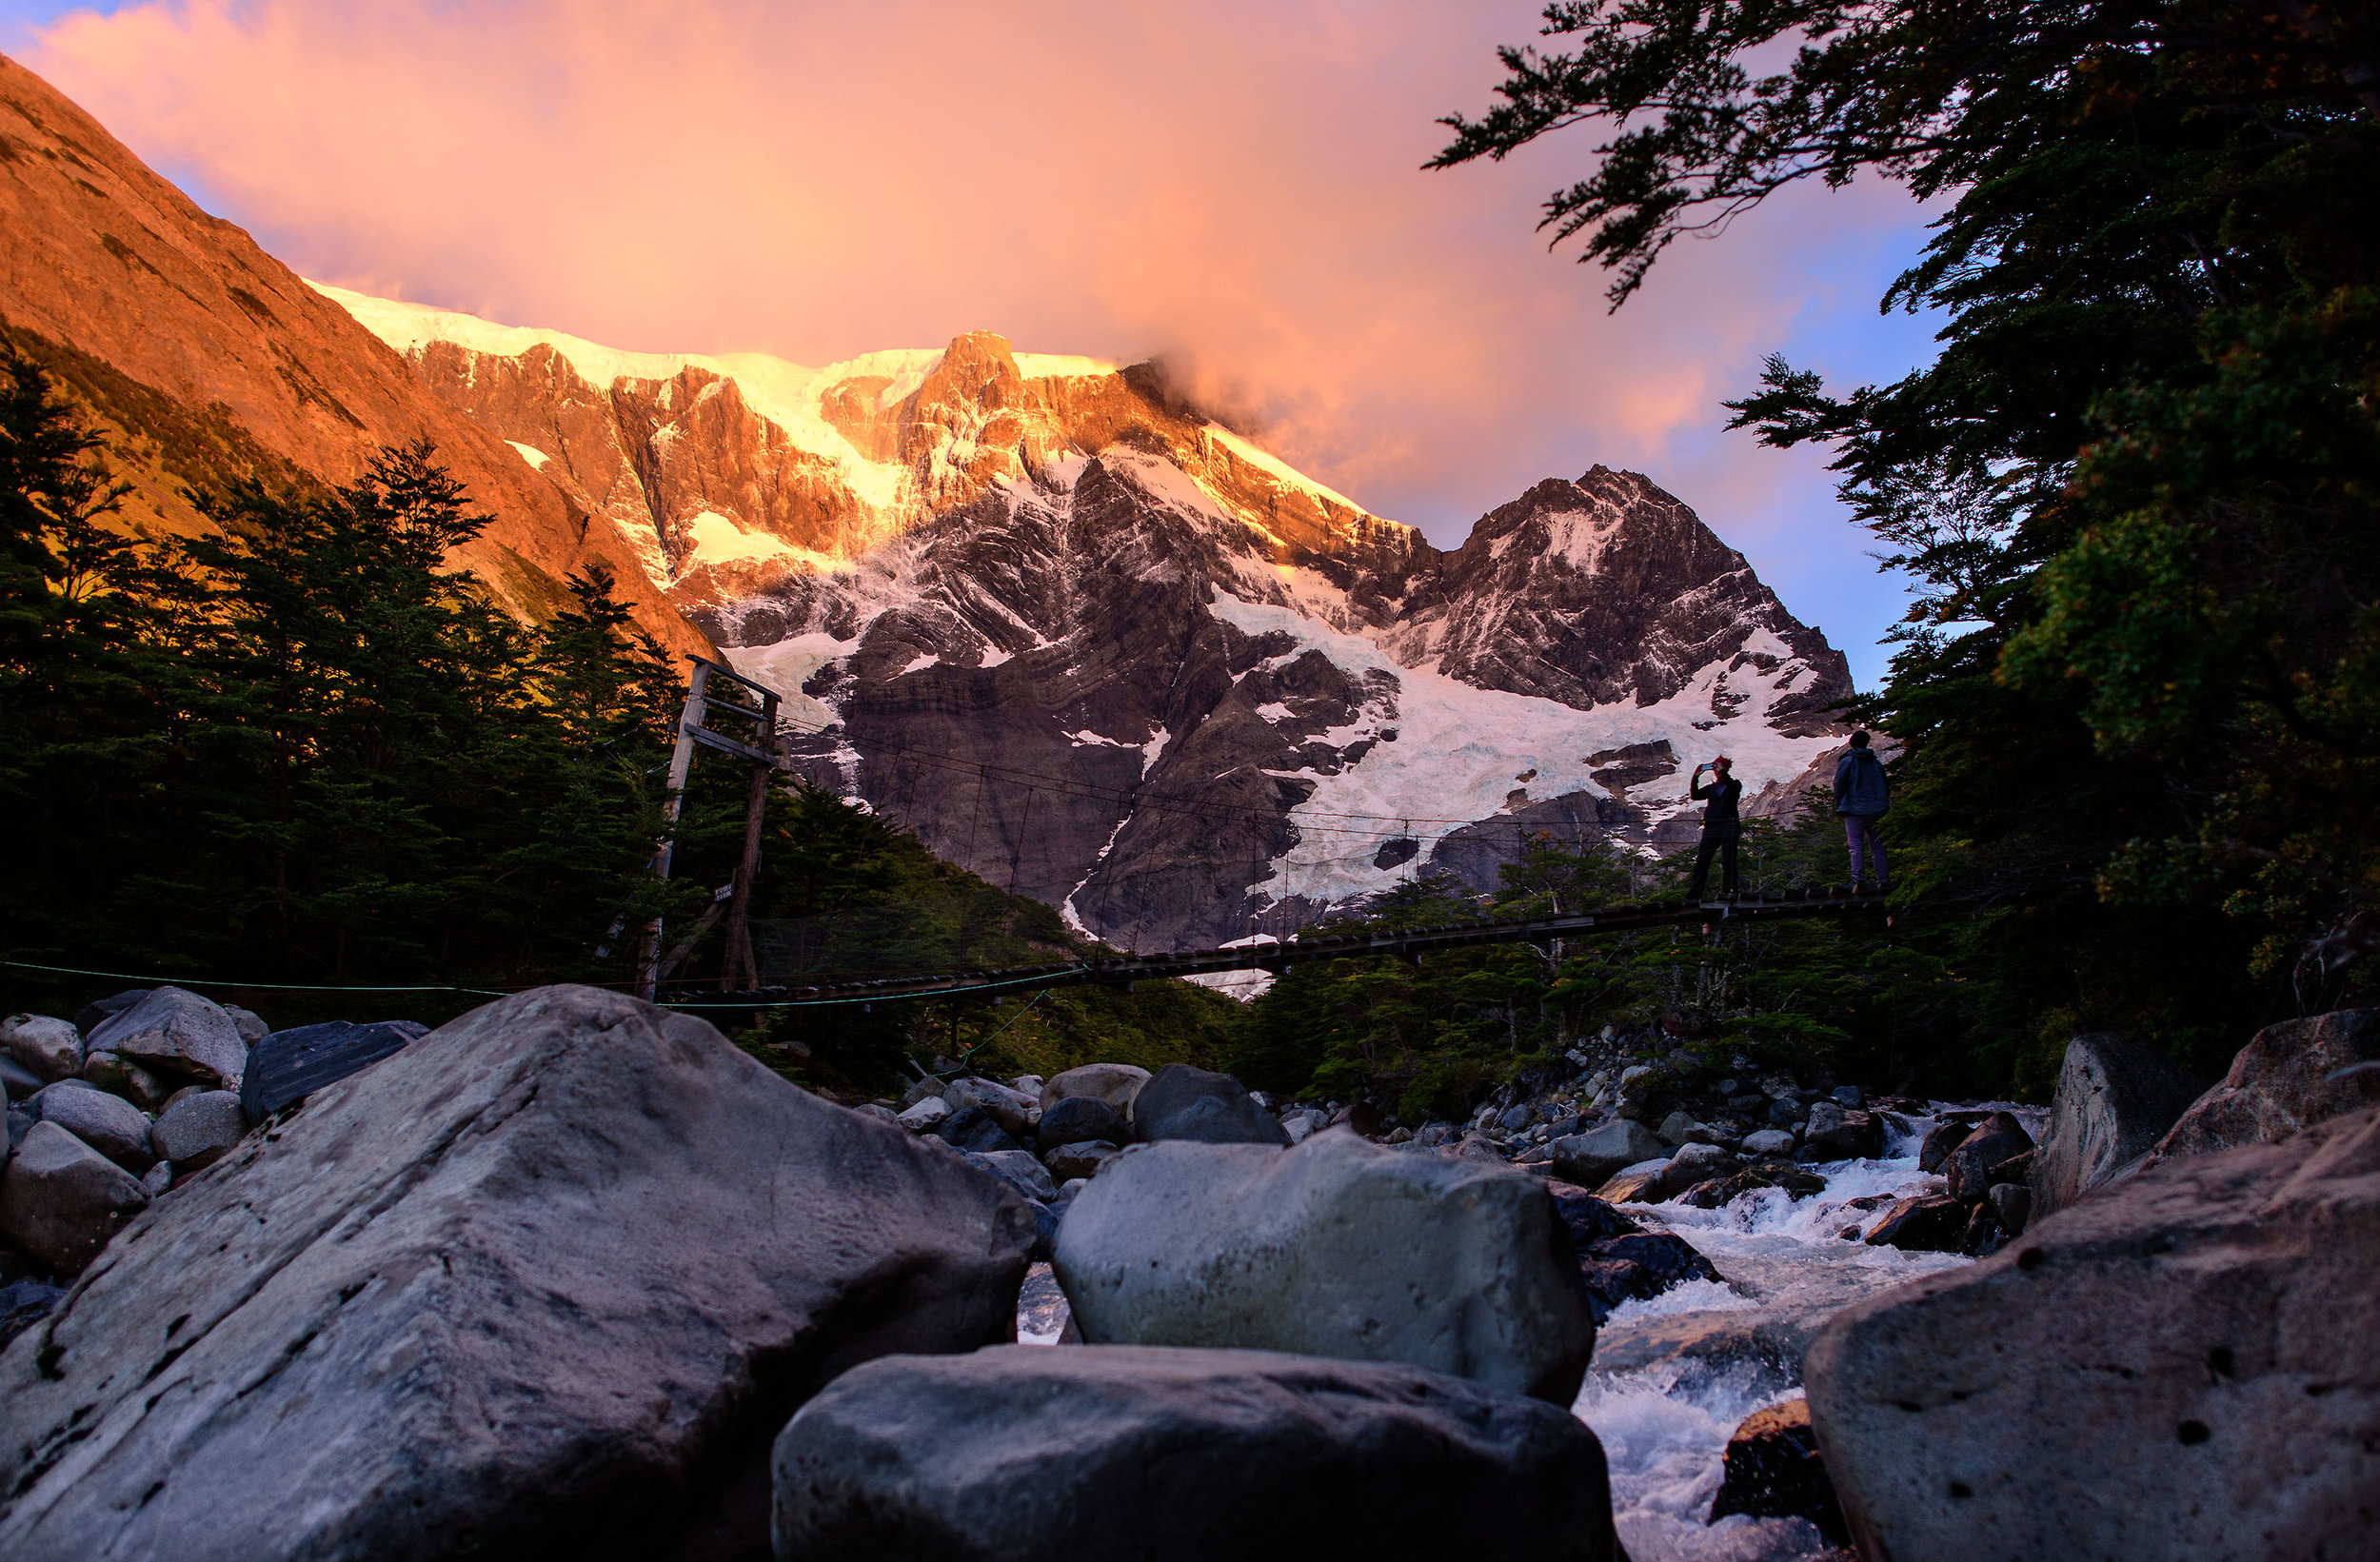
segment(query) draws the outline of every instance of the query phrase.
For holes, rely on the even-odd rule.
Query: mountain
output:
[[[495,522],[459,558],[523,617],[546,611],[565,573],[607,566],[647,627],[683,651],[713,647],[788,696],[796,761],[814,780],[908,821],[937,853],[1061,909],[1081,928],[1148,948],[1280,932],[1433,870],[1486,891],[1532,834],[1669,846],[1694,835],[1685,772],[1719,750],[1770,808],[1817,773],[1842,730],[1828,710],[1851,689],[1845,662],[1682,504],[1639,475],[1605,469],[1542,482],[1482,518],[1452,553],[1313,480],[1178,393],[1159,366],[1020,353],[989,331],[812,369],[759,354],[652,355],[304,283],[232,226],[207,215],[30,72],[0,60],[0,330],[52,367],[108,432],[141,526],[186,531],[205,524],[182,491],[234,480],[349,481],[382,445],[427,438]]]
[[[1846,663],[1681,503],[1641,476],[1605,469],[1543,482],[1484,517],[1453,553],[1317,483],[1170,392],[1156,366],[1023,354],[988,331],[811,369],[766,357],[625,354],[568,336],[327,288],[446,399],[613,528],[657,587],[746,672],[787,694],[803,767],[818,781],[908,821],[934,850],[1001,884],[1057,904],[1087,931],[1143,947],[1231,940],[1283,929],[1364,900],[1417,871],[1447,870],[1485,892],[1530,834],[1672,845],[1696,832],[1683,783],[1693,763],[1723,750],[1773,807],[1841,737],[1828,708],[1851,691]]]
[[[561,578],[597,564],[612,569],[643,624],[668,644],[690,651],[705,645],[605,528],[590,528],[588,512],[425,385],[400,356],[229,224],[207,214],[38,76],[2,56],[0,63],[0,332],[52,371],[109,438],[111,462],[135,487],[126,513],[143,528],[186,534],[205,524],[183,492],[249,477],[269,483],[353,481],[381,447],[426,438],[494,524],[454,562],[474,569],[516,614],[538,616],[562,600]]]

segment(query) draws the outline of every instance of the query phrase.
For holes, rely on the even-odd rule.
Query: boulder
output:
[[[122,1094],[141,1110],[152,1115],[163,1108],[177,1087],[177,1081],[125,1059],[121,1064],[123,1072]]]
[[[1042,1110],[1037,1132],[1039,1142],[1045,1152],[1058,1146],[1103,1140],[1115,1145],[1132,1140],[1132,1128],[1121,1111],[1097,1097],[1067,1097]]]
[[[967,1076],[951,1081],[943,1090],[943,1100],[957,1113],[973,1107],[982,1109],[1006,1134],[1019,1139],[1031,1131],[1038,1101],[993,1079]]]
[[[1412,1363],[1568,1404],[1581,1378],[1595,1335],[1587,1296],[1544,1182],[1507,1167],[1387,1150],[1344,1130],[1328,1130],[1293,1150],[1166,1140],[1110,1164],[1076,1199],[1059,1237],[1054,1266],[1087,1342],[1230,1347]]]
[[[2336,1012],[2268,1026],[2236,1055],[2224,1079],[2192,1103],[2154,1147],[2156,1160],[2282,1140],[2307,1127],[2380,1102],[2380,1069],[2368,1069],[2333,1078],[2341,1070],[2380,1059],[2380,1008]]]
[[[912,1132],[922,1134],[935,1130],[953,1114],[950,1105],[937,1095],[918,1101],[896,1113],[896,1120]]]
[[[1907,1251],[1957,1252],[1965,1238],[1970,1213],[1966,1205],[1949,1196],[1929,1195],[1903,1198],[1894,1203],[1863,1235],[1868,1245],[1889,1246]]]
[[[1562,1409],[1413,1367],[1240,1351],[1017,1345],[943,1357],[900,1357],[868,1363],[837,1378],[793,1418],[776,1443],[774,1540],[778,1558],[943,1557],[977,1562],[1045,1562],[1048,1558],[1247,1559],[1251,1562],[1304,1562],[1335,1555],[1472,1554],[1490,1536],[1497,1552],[1549,1562],[1603,1562],[1616,1555],[1604,1459],[1593,1433]]]
[[[248,1128],[238,1095],[227,1091],[201,1092],[169,1104],[149,1129],[149,1140],[158,1159],[172,1162],[184,1172],[194,1171],[212,1164],[236,1146]]]
[[[2028,1187],[2021,1183],[2000,1182],[1988,1188],[1987,1197],[2002,1229],[2011,1236],[2019,1235],[2026,1229],[2031,1217],[2032,1196]]]
[[[1289,1138],[1279,1123],[1250,1098],[1235,1078],[1173,1062],[1154,1076],[1132,1100],[1131,1119],[1135,1136],[1143,1142],[1189,1140],[1214,1144],[1245,1143],[1286,1147]]]
[[[85,1050],[80,1034],[69,1021],[45,1016],[19,1013],[0,1021],[0,1050],[47,1082],[80,1078]]]
[[[1620,1171],[1644,1161],[1662,1157],[1666,1151],[1657,1137],[1639,1122],[1629,1118],[1616,1118],[1591,1131],[1555,1140],[1551,1145],[1555,1174],[1582,1187],[1599,1187]]]
[[[1821,1100],[1811,1107],[1803,1134],[1805,1147],[1817,1151],[1825,1158],[1874,1158],[1882,1157],[1885,1143],[1883,1122],[1872,1113],[1846,1107],[1832,1100]]]
[[[1750,1158],[1789,1157],[1795,1153],[1797,1143],[1795,1134],[1789,1129],[1763,1129],[1745,1136],[1740,1144],[1741,1153]]]
[[[2033,1140],[2014,1115],[1996,1110],[1975,1125],[1953,1151],[1943,1166],[1951,1197],[1971,1203],[1983,1199],[1992,1181],[2013,1179],[2008,1176],[1993,1176],[1994,1169],[2035,1149]]]
[[[60,1274],[80,1273],[128,1222],[149,1205],[149,1196],[137,1179],[61,1126],[46,1120],[33,1125],[0,1176],[0,1234]],[[17,1369],[32,1366],[20,1352],[0,1360],[0,1385],[13,1385]],[[0,1388],[0,1433],[13,1432],[11,1388]],[[0,1471],[10,1464],[10,1452],[0,1452]],[[0,1540],[9,1534],[5,1516],[0,1516]],[[0,1547],[13,1557],[29,1554],[9,1547]]]
[[[2065,1209],[2148,1152],[2189,1106],[2195,1093],[2187,1078],[2161,1052],[2109,1033],[2074,1036],[2066,1051],[2051,1111],[2029,1181],[2036,1216]]]
[[[1964,1118],[1945,1118],[1929,1129],[1921,1142],[1918,1159],[1919,1171],[1930,1175],[1941,1172],[1953,1151],[1973,1130],[1973,1122]]]
[[[1009,1338],[1034,1226],[1024,1203],[1000,1183],[904,1132],[823,1101],[780,1078],[699,1019],[585,987],[521,993],[464,1016],[376,1066],[319,1092],[289,1120],[249,1137],[106,1252],[71,1298],[0,1362],[0,1553],[14,1559],[161,1556],[193,1559],[567,1554],[596,1562],[663,1554],[752,1556],[765,1549],[767,1446],[805,1397],[845,1368],[887,1353],[962,1351]]]
[[[1648,1299],[1688,1279],[1719,1279],[1719,1275],[1696,1248],[1669,1232],[1647,1232],[1639,1222],[1583,1190],[1549,1183],[1558,1216],[1577,1256],[1594,1320],[1598,1328],[1616,1307],[1628,1300]]]
[[[38,1092],[50,1082],[11,1057],[0,1055],[0,1093],[12,1101],[27,1098]]]
[[[1058,1197],[1057,1183],[1036,1156],[1027,1151],[1016,1149],[984,1153],[961,1152],[968,1162],[999,1177],[1023,1196],[1036,1202],[1046,1203]]]
[[[952,1147],[980,1154],[1021,1151],[1021,1145],[1001,1127],[983,1108],[970,1106],[953,1112],[934,1129],[934,1133]]]
[[[1043,1153],[1043,1161],[1052,1176],[1061,1183],[1096,1176],[1100,1169],[1121,1153],[1118,1144],[1095,1140],[1066,1144]]]
[[[116,1054],[106,1052],[93,1052],[87,1055],[80,1076],[87,1082],[104,1091],[120,1095],[129,1095],[128,1067]]]
[[[1863,1090],[1857,1085],[1843,1085],[1835,1088],[1830,1093],[1832,1100],[1848,1110],[1865,1110],[1868,1104]]]
[[[1024,1074],[1005,1081],[1010,1089],[1025,1096],[1039,1104],[1039,1094],[1045,1081],[1043,1075]]]
[[[235,1005],[222,1005],[225,1013],[232,1018],[236,1030],[245,1044],[251,1049],[270,1035],[270,1027],[262,1018],[251,1011]]]
[[[131,1103],[75,1079],[49,1086],[30,1099],[31,1114],[40,1121],[56,1124],[106,1157],[137,1176],[158,1157],[151,1148],[149,1120]]]
[[[326,1086],[351,1076],[399,1051],[427,1031],[419,1021],[385,1020],[376,1022],[330,1021],[270,1033],[248,1056],[247,1074],[239,1085],[243,1109],[251,1122],[257,1122]]]
[[[1128,1114],[1138,1093],[1151,1079],[1148,1071],[1133,1065],[1118,1063],[1091,1063],[1047,1078],[1041,1090],[1039,1103],[1043,1110],[1069,1097],[1085,1097],[1099,1099]]]
[[[1673,1196],[1704,1180],[1731,1176],[1742,1169],[1742,1161],[1731,1152],[1713,1144],[1697,1141],[1680,1145],[1671,1158],[1663,1185],[1667,1194]]]
[[[1640,1162],[1623,1169],[1596,1190],[1597,1196],[1610,1203],[1656,1202],[1666,1196],[1665,1186],[1670,1172],[1667,1158]]]
[[[149,994],[150,989],[136,988],[123,991],[87,1005],[76,1014],[75,1021],[78,1031],[88,1039],[96,1027],[108,1018],[131,1007]]]
[[[1724,1452],[1722,1481],[1710,1508],[1710,1522],[1734,1514],[1762,1517],[1797,1517],[1809,1521],[1835,1547],[1848,1543],[1849,1536],[1835,1491],[1820,1456],[1806,1398],[1796,1398],[1755,1412],[1736,1427]]]
[[[248,1048],[229,1015],[208,999],[177,987],[164,986],[149,991],[131,1005],[105,1018],[86,1038],[89,1051],[113,1051],[128,1061],[154,1072],[237,1090],[248,1060]]]
[[[174,1170],[171,1161],[161,1159],[152,1164],[140,1177],[141,1184],[152,1200],[170,1191],[174,1175]]]
[[[2373,1433],[2380,1414],[2380,1109],[2365,1110],[2276,1143],[2169,1161],[2034,1224],[2018,1241],[1979,1264],[1921,1278],[1844,1309],[1819,1332],[1807,1356],[1809,1394],[1817,1437],[1863,1555],[1914,1558],[2113,1557],[2148,1562],[2217,1557],[2311,1559],[2370,1555],[2376,1515]]]

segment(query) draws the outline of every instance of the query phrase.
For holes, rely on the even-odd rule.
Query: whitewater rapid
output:
[[[1790,1562],[1847,1556],[1804,1519],[1738,1516],[1704,1523],[1721,1478],[1725,1445],[1740,1421],[1757,1410],[1802,1396],[1801,1348],[1823,1320],[1844,1306],[1907,1281],[1971,1264],[1960,1255],[1902,1252],[1843,1237],[1844,1228],[1864,1226],[1892,1199],[1944,1191],[1944,1178],[1918,1171],[1920,1146],[1937,1117],[1906,1117],[1907,1130],[1888,1129],[1885,1157],[1812,1164],[1826,1184],[1821,1192],[1795,1201],[1778,1189],[1755,1190],[1716,1210],[1674,1204],[1620,1206],[1649,1228],[1675,1232],[1707,1256],[1723,1279],[1689,1281],[1649,1300],[1622,1304],[1598,1331],[1593,1362],[1572,1411],[1597,1433],[1608,1461],[1616,1525],[1632,1562]],[[1019,1301],[1019,1339],[1055,1346],[1068,1321],[1067,1304],[1046,1264],[1035,1264]],[[2013,1110],[2037,1140],[2047,1117],[2044,1110],[1993,1101],[1962,1110]]]

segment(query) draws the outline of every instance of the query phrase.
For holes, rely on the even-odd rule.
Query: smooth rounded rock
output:
[[[1096,1097],[1079,1097],[1064,1098],[1042,1110],[1037,1129],[1038,1140],[1044,1151],[1070,1144],[1099,1140],[1118,1144],[1131,1141],[1133,1132],[1123,1113]]]
[[[135,1177],[56,1123],[45,1121],[34,1124],[0,1176],[0,1234],[61,1274],[79,1274],[123,1227],[149,1204],[149,1193]],[[0,1431],[11,1430],[10,1406],[5,1393],[0,1393]],[[0,1510],[0,1541],[9,1538],[5,1512]],[[14,1462],[0,1452],[0,1468]],[[7,1547],[11,1557],[31,1554]]]
[[[788,1424],[775,1445],[773,1545],[780,1562],[934,1557],[955,1562],[1044,1562],[1050,1558],[1134,1558],[1145,1562],[1308,1562],[1337,1556],[1472,1555],[1482,1548],[1540,1562],[1602,1562],[1616,1555],[1605,1461],[1592,1433],[1562,1409],[1412,1367],[1250,1352],[1091,1346],[1005,1346],[950,1358],[898,1357],[865,1364],[838,1378]]]
[[[1232,1077],[1175,1062],[1164,1067],[1134,1097],[1130,1116],[1135,1137],[1144,1142],[1189,1140],[1209,1143],[1245,1143],[1287,1147],[1287,1133]]]
[[[1584,1133],[1555,1139],[1550,1145],[1555,1174],[1581,1187],[1597,1188],[1619,1172],[1648,1160],[1661,1158],[1667,1152],[1658,1137],[1641,1123],[1623,1117]]]
[[[18,1013],[0,1021],[0,1049],[47,1082],[80,1077],[85,1052],[81,1035],[69,1021],[47,1016]]]
[[[1755,1159],[1792,1157],[1797,1146],[1795,1136],[1790,1129],[1763,1129],[1747,1135],[1741,1141],[1741,1150],[1745,1156]]]
[[[939,1125],[953,1115],[953,1110],[947,1102],[938,1096],[924,1097],[896,1114],[896,1120],[910,1131],[922,1134],[937,1129]]]
[[[116,1164],[138,1176],[158,1157],[151,1147],[149,1120],[129,1102],[75,1079],[50,1086],[32,1098],[32,1112],[41,1121],[56,1124]]]
[[[150,1142],[158,1157],[189,1172],[211,1165],[237,1145],[248,1128],[237,1094],[226,1091],[215,1091],[188,1096],[169,1105],[149,1130]]]
[[[1578,1385],[1594,1340],[1591,1305],[1545,1183],[1508,1167],[1387,1150],[1344,1130],[1330,1130],[1291,1150],[1165,1140],[1111,1162],[1074,1203],[1059,1237],[1054,1263],[1086,1341],[1277,1350],[1350,1358],[1404,1361],[1568,1404]]]

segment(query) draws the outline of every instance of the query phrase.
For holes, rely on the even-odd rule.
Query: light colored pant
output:
[[[1878,816],[1843,814],[1850,854],[1852,881],[1856,884],[1864,874],[1869,857],[1873,857],[1874,876],[1879,884],[1889,883],[1890,878],[1884,843],[1877,833]]]

